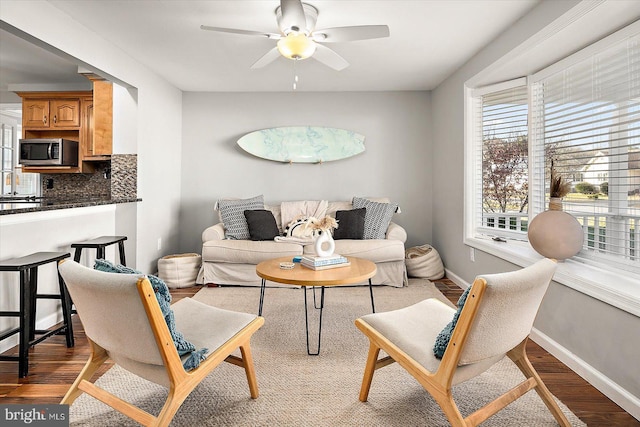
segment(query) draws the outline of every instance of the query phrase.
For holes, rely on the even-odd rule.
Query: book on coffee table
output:
[[[314,270],[323,270],[336,268],[345,267],[351,265],[351,263],[347,261],[346,262],[321,265],[315,266],[317,265],[310,265],[303,262],[302,260],[301,265],[307,268]]]
[[[327,265],[340,264],[348,262],[347,258],[338,254],[334,254],[330,256],[322,256],[304,255],[301,259],[301,263],[304,263],[308,265],[321,266]]]

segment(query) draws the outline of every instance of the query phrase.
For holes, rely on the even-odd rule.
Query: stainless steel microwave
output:
[[[78,142],[72,140],[60,138],[52,138],[50,139],[20,139],[19,144],[19,163],[24,166],[78,166]]]

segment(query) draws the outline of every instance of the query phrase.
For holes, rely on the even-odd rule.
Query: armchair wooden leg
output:
[[[531,364],[526,353],[526,345],[528,337],[517,346],[509,352],[507,354],[512,361],[516,364],[521,371],[526,377],[535,379],[536,383],[535,389],[538,394],[552,414],[560,426],[566,427],[570,427],[571,425],[562,411],[555,401],[553,396],[541,379],[535,369]]]
[[[251,349],[249,344],[247,341],[246,345],[242,345],[239,347],[241,352],[244,367],[249,387],[251,398],[256,399],[259,395],[258,385],[257,382],[255,368]]]
[[[439,393],[432,390],[427,389],[427,390],[438,404],[442,410],[452,427],[461,427],[470,425],[474,424],[468,424],[460,412],[457,405],[454,400],[452,395],[449,389],[448,393],[443,392]]]
[[[367,360],[363,377],[359,399],[362,402],[366,402],[368,398],[373,376],[376,369],[377,360],[379,355],[380,347],[370,341],[370,345]]]
[[[157,418],[154,419],[152,426],[163,427],[168,426],[178,410],[186,398],[193,389],[191,385],[185,387],[181,387],[179,391],[172,387],[170,391],[164,406],[163,407]]]
[[[70,405],[74,402],[76,398],[84,392],[79,387],[84,380],[89,381],[98,368],[109,358],[105,350],[101,347],[89,339],[89,341],[91,348],[91,356],[78,376],[70,388],[65,395],[60,403]]]

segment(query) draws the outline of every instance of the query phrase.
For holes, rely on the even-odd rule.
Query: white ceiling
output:
[[[275,11],[279,0],[186,1],[166,0],[122,0],[100,1],[50,0],[53,5],[142,63],[183,91],[290,91],[292,87],[294,61],[281,58],[261,69],[253,70],[249,66],[275,45],[275,41],[256,37],[208,32],[200,29],[200,25],[216,26],[277,33]],[[435,87],[482,48],[536,5],[540,0],[427,0],[399,1],[308,0],[319,12],[316,28],[373,24],[387,24],[390,29],[390,38],[343,43],[335,43],[330,46],[352,64],[343,71],[335,71],[312,59],[296,62],[297,72],[300,78],[298,91],[352,91],[429,90]]]

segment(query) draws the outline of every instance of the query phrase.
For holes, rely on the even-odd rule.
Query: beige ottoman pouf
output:
[[[158,260],[158,276],[166,283],[169,288],[180,288],[194,286],[201,264],[201,255],[194,253],[181,254],[165,256]]]
[[[426,244],[424,245],[410,248],[405,251],[405,261],[408,277],[426,278],[432,280],[443,278],[445,273],[443,264],[438,252],[430,245]]]

